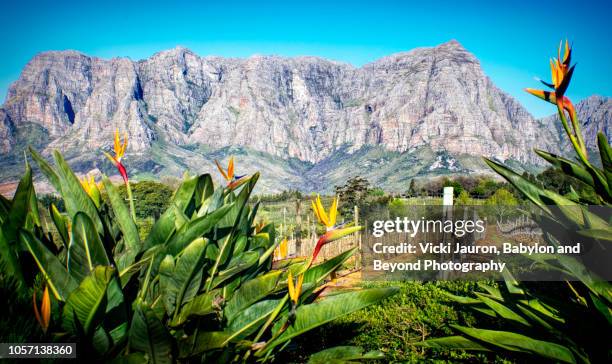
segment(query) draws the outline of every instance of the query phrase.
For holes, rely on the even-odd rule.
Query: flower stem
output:
[[[133,219],[135,223],[136,221],[136,217],[135,212],[134,201],[131,188],[129,181],[125,181],[126,188],[128,200],[129,201],[130,211]]]
[[[562,122],[562,124],[574,148],[582,163],[586,166],[591,166],[586,155],[584,143],[580,134],[580,130],[576,122],[576,117],[572,118],[572,126],[574,130],[574,133],[570,130],[564,110],[562,106],[557,105],[559,116]]]

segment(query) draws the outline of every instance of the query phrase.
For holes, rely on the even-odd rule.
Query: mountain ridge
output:
[[[326,175],[318,174],[319,183],[311,183],[303,174],[310,166],[316,170],[326,170],[339,181],[351,173],[350,167],[344,174],[334,174],[331,159],[357,165],[370,153],[387,153],[407,162],[394,167],[401,178],[436,172],[442,166],[455,166],[448,173],[479,173],[486,170],[479,157],[483,155],[505,161],[514,161],[527,168],[542,162],[531,151],[534,146],[560,154],[565,148],[553,117],[536,119],[518,102],[497,87],[484,73],[477,58],[454,40],[435,47],[415,49],[390,55],[358,67],[317,57],[287,57],[254,55],[248,58],[201,57],[183,46],[159,52],[148,58],[136,61],[123,57],[108,60],[89,56],[76,51],[52,51],[39,54],[28,63],[17,81],[10,86],[5,103],[0,108],[0,161],[10,164],[26,142],[46,152],[61,149],[81,172],[102,167],[96,160],[97,151],[108,148],[117,127],[129,135],[128,153],[140,173],[151,175],[177,174],[181,167],[198,173],[207,157],[224,157],[216,151],[238,149],[265,159],[267,168],[295,159],[304,165],[296,169],[286,168],[281,173],[292,180],[291,186],[325,186]],[[584,111],[599,117],[584,125],[609,125],[609,104],[592,102]],[[377,178],[382,183],[393,171]],[[337,152],[344,157],[333,158]]]

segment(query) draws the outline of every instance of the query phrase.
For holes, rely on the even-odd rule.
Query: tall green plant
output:
[[[605,135],[600,132],[597,139],[601,168],[590,162],[574,106],[565,94],[574,71],[571,61],[571,49],[566,42],[563,54],[560,45],[558,58],[551,61],[553,83],[545,83],[552,91],[526,89],[530,93],[556,105],[562,125],[574,149],[576,161],[540,150],[536,153],[567,176],[571,176],[591,187],[597,193],[583,196],[572,189],[570,194],[562,196],[553,191],[542,188],[502,164],[486,158],[486,163],[509,182],[542,212],[533,216],[543,230],[545,242],[554,246],[581,242],[585,255],[574,257],[558,255],[539,262],[563,273],[567,281],[544,289],[541,284],[531,286],[517,281],[506,271],[505,285],[502,289],[486,286],[472,297],[449,296],[457,302],[469,305],[482,314],[502,319],[509,329],[502,331],[453,325],[459,335],[425,341],[422,345],[433,348],[449,348],[471,350],[504,350],[540,356],[556,362],[575,363],[611,362],[612,355],[612,285],[601,277],[612,257],[612,235],[610,209],[612,201],[612,150]],[[594,202],[604,207],[588,206]]]
[[[344,315],[377,302],[395,293],[393,288],[368,289],[321,295],[327,277],[339,268],[354,252],[354,248],[318,265],[311,264],[314,259],[291,259],[276,267],[272,261],[273,252],[280,242],[273,225],[255,226],[258,204],[248,204],[260,174],[232,179],[227,186],[215,187],[209,174],[186,178],[173,195],[169,207],[155,223],[146,238],[140,239],[132,211],[126,205],[116,187],[105,177],[102,186],[109,198],[107,202],[91,197],[59,153],[54,153],[55,167],[31,149],[31,154],[43,173],[65,201],[67,213],[61,213],[52,205],[49,212],[52,229],[44,228],[36,204],[29,166],[13,200],[0,200],[2,260],[12,264],[12,274],[28,285],[21,272],[26,271],[24,257],[37,268],[50,292],[59,314],[49,328],[50,335],[79,343],[79,358],[160,363],[177,362],[214,362],[269,361],[295,337]],[[321,244],[330,242],[358,229],[354,228],[336,229],[322,237]],[[291,275],[300,277],[296,286]]]

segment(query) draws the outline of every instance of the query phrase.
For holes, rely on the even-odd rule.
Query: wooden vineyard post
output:
[[[362,255],[362,234],[358,232],[357,237],[358,254],[355,258],[355,269],[361,269],[362,258],[361,253]],[[355,205],[354,208],[354,224],[355,226],[359,226],[359,209],[357,205]]]
[[[301,254],[301,247],[302,243],[301,239],[303,231],[302,225],[301,210],[301,200],[298,196],[298,198],[296,198],[296,225],[294,229],[295,235],[294,233],[295,239],[295,255],[298,256]]]

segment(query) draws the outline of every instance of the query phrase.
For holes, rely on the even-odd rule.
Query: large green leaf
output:
[[[49,213],[60,236],[63,244],[66,249],[68,248],[70,242],[70,238],[68,228],[70,225],[70,219],[66,216],[62,215],[54,204],[52,203],[49,209]]]
[[[186,180],[178,187],[173,196],[169,207],[160,217],[153,226],[149,234],[144,242],[144,248],[148,249],[156,245],[162,244],[168,241],[175,230],[175,221],[176,217],[175,210],[175,206],[179,206],[182,210],[184,212],[189,205],[193,198],[198,181],[198,177],[194,177]]]
[[[212,279],[212,283],[207,286],[211,289],[218,287],[222,283],[233,278],[233,277],[246,270],[256,265],[258,261],[259,255],[256,251],[247,251],[232,258],[232,259],[228,264],[226,268],[218,272],[218,274]],[[207,279],[207,283],[211,283],[211,278]]]
[[[179,358],[185,358],[199,354],[203,352],[221,348],[225,345],[226,341],[230,336],[230,334],[222,331],[196,331],[196,337],[190,336],[179,341]]]
[[[123,250],[116,259],[117,266],[120,272],[129,266],[134,263],[134,259],[141,249],[141,245],[138,230],[130,212],[116,188],[107,177],[103,177],[103,183],[107,193],[117,221],[123,236]]]
[[[22,230],[20,234],[21,241],[28,249],[54,295],[60,301],[65,301],[71,292],[78,287],[78,283],[68,272],[60,260],[41,242],[30,232]]]
[[[351,346],[338,346],[323,350],[310,356],[308,364],[330,364],[353,363],[357,361],[370,360],[380,360],[384,359],[384,354],[379,351],[373,351],[365,352],[361,347]]]
[[[224,313],[226,317],[230,321],[240,312],[256,302],[262,299],[272,292],[276,287],[283,271],[272,271],[267,274],[259,276],[244,283],[234,293],[231,299],[227,303],[224,309]]]
[[[110,265],[110,261],[106,253],[105,248],[101,240],[91,219],[87,215],[82,212],[78,212],[73,219],[73,223],[70,244],[68,250],[67,265],[69,273],[79,282],[93,271],[96,266],[101,265],[105,266]]]
[[[190,316],[204,316],[213,313],[216,309],[220,309],[220,306],[216,306],[214,302],[218,301],[222,297],[221,290],[217,289],[198,295],[184,305],[179,314],[170,323],[171,326],[178,326],[184,324]]]
[[[177,317],[181,307],[184,303],[188,302],[196,296],[201,285],[206,244],[206,240],[202,238],[198,238],[188,245],[184,250],[181,256],[175,261],[173,265],[168,264],[169,255],[165,258],[160,267],[160,278],[165,281],[162,283],[164,300],[168,314]]]
[[[304,274],[304,283],[318,283],[325,279],[328,275],[337,270],[347,260],[353,255],[357,248],[352,248],[323,263],[314,266],[308,269]]]
[[[114,273],[114,268],[107,266],[97,266],[80,284],[78,288],[69,295],[63,310],[62,321],[63,327],[74,334],[79,334],[81,327],[86,335],[91,335],[94,331],[106,312],[107,296],[107,289]]]
[[[147,354],[149,362],[159,364],[168,363],[172,363],[172,337],[160,320],[156,317],[154,312],[149,308],[143,305],[139,305],[135,310],[134,315],[130,329],[129,336],[130,347],[135,350],[141,351]]]
[[[84,212],[91,218],[97,231],[104,231],[97,209],[93,201],[82,187],[79,180],[58,151],[54,151],[54,157],[57,167],[56,172],[59,177],[61,187],[60,191],[65,204],[66,210],[70,216],[73,219],[78,212]]]
[[[237,225],[239,219],[243,214],[244,209],[257,182],[259,177],[259,173],[255,173],[255,174],[251,176],[242,188],[235,201],[234,206],[219,223],[219,228],[228,227],[233,227]]]
[[[9,274],[16,278],[19,282],[23,282],[23,275],[22,268],[18,261],[19,249],[19,230],[25,227],[30,207],[31,198],[34,193],[32,181],[32,174],[29,166],[26,162],[26,170],[18,185],[12,201],[7,215],[0,227],[0,257],[5,264]]]
[[[210,232],[218,223],[234,206],[230,204],[222,207],[207,215],[193,220],[188,223],[183,225],[171,239],[167,245],[167,251],[169,254],[176,255],[188,244],[194,240]]]
[[[549,359],[567,363],[576,363],[576,359],[569,348],[552,342],[537,340],[527,336],[511,332],[470,328],[457,325],[450,325],[455,329],[471,338],[511,351],[518,351],[538,355]]]
[[[243,339],[257,331],[269,316],[275,309],[281,300],[279,299],[274,299],[270,300],[264,300],[251,305],[242,311],[229,322],[227,332],[231,334],[226,340],[226,345],[231,341],[235,341]]]
[[[53,168],[52,168],[44,158],[31,147],[28,148],[33,158],[37,163],[41,171],[59,194],[62,190],[62,186],[60,178]]]
[[[277,346],[287,341],[308,331],[331,321],[337,318],[368,306],[397,293],[399,289],[392,287],[388,288],[375,288],[349,292],[323,298],[307,305],[301,305],[296,309],[295,320],[290,326],[275,339],[267,344],[262,350],[258,351],[257,356],[260,356]]]

